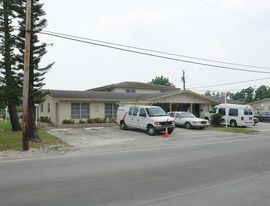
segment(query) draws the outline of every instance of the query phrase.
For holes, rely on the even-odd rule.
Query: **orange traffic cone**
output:
[[[165,133],[164,137],[166,138],[170,137],[168,135],[168,128],[166,126]]]

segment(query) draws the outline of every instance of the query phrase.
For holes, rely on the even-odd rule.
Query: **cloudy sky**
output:
[[[158,51],[164,53],[154,53],[146,50],[140,52],[166,57],[162,58],[137,54],[91,44],[78,42],[47,35],[40,34],[40,40],[53,45],[48,47],[48,54],[43,58],[42,65],[56,61],[55,66],[47,73],[45,81],[47,89],[82,90],[127,81],[149,82],[157,76],[165,76],[177,87],[182,88],[181,78],[184,70],[186,77],[186,87],[197,92],[203,92],[203,90],[236,92],[250,86],[257,88],[261,85],[270,85],[270,0],[132,0],[42,0],[48,23],[46,31],[61,33],[90,39]],[[201,65],[201,63],[215,65],[229,68],[212,67]],[[186,63],[181,60],[194,62],[199,64]],[[222,64],[216,61],[220,61],[234,64]],[[244,67],[238,64],[258,67]],[[249,70],[258,72],[239,71],[241,70]],[[213,60],[215,61],[205,61],[200,59]],[[224,86],[212,86],[222,84]]]

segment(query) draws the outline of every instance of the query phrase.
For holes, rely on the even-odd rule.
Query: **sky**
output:
[[[149,82],[157,76],[164,76],[178,88],[183,88],[182,75],[185,71],[185,88],[202,94],[207,90],[214,92],[237,92],[245,88],[252,87],[257,88],[262,85],[270,85],[270,0],[132,0],[42,0],[48,23],[46,31],[61,33],[90,39],[163,52],[154,54],[165,58],[138,54],[86,43],[78,42],[39,33],[40,40],[48,44],[48,52],[43,58],[41,63],[42,67],[55,61],[54,67],[46,74],[44,89],[77,90],[84,90],[126,81]],[[224,68],[201,65],[201,63],[230,68]],[[222,64],[215,61],[221,61],[233,64]],[[153,54],[153,52],[139,50],[144,53]],[[248,67],[235,64],[247,65],[256,67]],[[194,62],[199,64],[185,62],[181,60]],[[215,60],[213,61],[204,61],[200,59]],[[164,53],[177,54],[172,56]]]

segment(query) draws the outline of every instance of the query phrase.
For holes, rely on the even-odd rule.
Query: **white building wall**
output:
[[[51,97],[47,95],[45,101],[41,104],[39,104],[39,107],[38,118],[42,117],[40,116],[46,117],[46,116],[50,118],[51,118],[52,123],[55,123],[56,119],[55,112],[56,114],[56,101]],[[42,104],[43,106],[43,112],[42,109]]]
[[[91,102],[90,105],[90,119],[97,118],[104,118],[105,116],[105,103],[101,102]]]

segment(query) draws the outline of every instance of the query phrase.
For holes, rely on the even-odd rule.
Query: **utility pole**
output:
[[[182,83],[183,81],[183,90],[185,90],[185,71],[183,69]]]
[[[29,76],[30,56],[30,48],[31,28],[31,0],[27,0],[26,5],[26,20],[25,39],[25,45],[24,64],[24,72],[23,91],[23,150],[25,151],[29,150],[29,138],[28,127],[29,123],[28,116],[28,109],[29,89]]]

